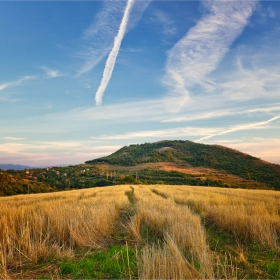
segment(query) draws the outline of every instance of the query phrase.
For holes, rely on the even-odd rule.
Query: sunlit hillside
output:
[[[249,279],[256,278],[280,278],[280,249],[279,245],[280,229],[280,193],[275,191],[261,190],[226,189],[222,188],[156,185],[144,186],[138,185],[122,185],[103,188],[86,189],[45,194],[24,195],[0,198],[0,278],[65,278],[69,279],[94,278],[188,279],[222,278],[226,279],[241,278]]]
[[[178,171],[187,174],[197,173],[200,185],[204,185],[206,179],[210,180],[210,186],[222,186],[222,184],[218,185],[212,181],[219,181],[226,186],[234,187],[239,186],[252,188],[252,184],[258,184],[258,188],[263,188],[265,185],[271,188],[280,189],[280,165],[268,163],[260,159],[233,149],[224,146],[214,145],[209,145],[197,143],[190,141],[177,140],[171,141],[164,140],[152,143],[148,143],[126,146],[117,151],[111,155],[88,161],[86,163],[94,164],[102,162],[113,166],[112,169],[116,168],[116,166],[136,167],[140,170],[149,167],[156,168],[152,163],[169,163],[169,170]],[[185,184],[196,185],[193,182],[183,183]],[[172,182],[168,182],[168,184],[174,184],[175,180],[173,178]],[[197,169],[199,166],[201,170]],[[240,177],[239,180],[236,176]]]

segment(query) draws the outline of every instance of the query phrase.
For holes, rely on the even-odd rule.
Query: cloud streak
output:
[[[280,119],[280,115],[278,116],[276,116],[266,121],[259,122],[245,125],[238,126],[228,130],[223,131],[213,134],[203,137],[195,141],[197,142],[205,140],[211,138],[215,136],[217,136],[230,133],[233,132],[244,130],[253,129],[253,128],[262,126],[274,121],[278,119]]]
[[[179,128],[156,130],[133,132],[116,135],[105,135],[97,137],[90,137],[93,139],[119,140],[123,139],[127,140],[128,139],[151,138],[161,138],[163,139],[171,137],[175,138],[180,137],[187,137],[201,135],[205,134],[206,132],[211,133],[215,132],[218,130],[215,128],[209,128],[189,127],[179,127]]]
[[[252,109],[244,108],[234,108],[234,110],[218,110],[211,112],[204,112],[206,113],[201,112],[198,114],[194,114],[193,112],[188,115],[183,115],[178,117],[167,119],[162,120],[159,122],[165,123],[180,122],[184,122],[198,120],[212,119],[219,118],[227,116],[231,116],[242,115],[260,113],[271,113],[275,111],[280,111],[280,106],[270,106],[272,107],[256,108]]]
[[[43,66],[40,68],[46,72],[46,77],[49,78],[54,78],[62,76],[66,76],[64,74],[57,70],[54,70],[44,66]]]
[[[23,140],[26,138],[13,137],[8,136],[4,137],[1,137],[4,139],[10,141],[18,141]]]
[[[102,99],[104,91],[105,91],[111,77],[119,51],[121,43],[125,33],[127,24],[129,19],[129,16],[134,0],[128,0],[127,3],[125,10],[124,15],[121,22],[118,33],[114,40],[114,44],[112,49],[107,59],[100,86],[99,87],[95,95],[96,105],[101,105],[102,103]]]
[[[179,41],[175,45],[168,53],[166,68],[166,74],[164,80],[164,84],[170,88],[170,93],[180,98],[180,105],[188,100],[190,89],[193,85],[198,84],[205,86],[210,86],[205,79],[208,74],[215,70],[221,60],[227,52],[229,47],[235,39],[239,36],[246,25],[248,19],[251,15],[256,4],[255,2],[239,1],[209,1],[205,2],[210,13],[206,15]]]
[[[15,81],[9,82],[2,84],[0,84],[0,91],[5,89],[9,87],[13,87],[18,86],[24,82],[28,80],[32,80],[38,78],[35,76],[25,76]]]
[[[90,141],[42,141],[26,140],[22,139],[21,143],[11,141],[2,143],[0,142],[0,150],[1,156],[0,163],[6,163],[8,162],[16,164],[27,164],[31,166],[53,165],[68,164],[79,164],[91,159],[107,155],[112,153],[121,148],[123,146],[117,145],[97,145]],[[9,136],[4,138],[10,138]]]
[[[243,67],[241,58],[237,58],[237,69],[233,72],[227,73],[226,80],[221,82],[217,83],[217,89],[227,98],[233,100],[244,101],[251,100],[259,98],[264,98],[279,97],[280,75],[279,67],[272,66],[266,67],[263,66],[264,63],[259,63],[252,68],[247,69]],[[251,59],[256,64],[254,56],[247,57],[247,59]],[[217,78],[221,81],[221,76]]]

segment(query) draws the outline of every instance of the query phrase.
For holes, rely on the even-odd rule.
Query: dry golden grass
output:
[[[138,245],[138,271],[140,279],[177,279],[228,278],[236,277],[236,267],[230,254],[226,254],[223,260],[217,258],[217,254],[210,249],[204,224],[204,219],[237,236],[254,241],[262,246],[267,247],[279,252],[280,222],[280,193],[273,191],[212,188],[208,187],[168,186],[154,185],[156,186],[119,186],[71,191],[47,194],[25,195],[0,198],[0,278],[9,278],[10,269],[19,270],[23,267],[28,267],[28,263],[36,264],[45,260],[50,257],[75,257],[78,248],[100,248],[104,245],[102,241],[112,233],[112,229],[119,221],[120,212],[129,211],[130,220],[123,221],[126,225],[127,233]],[[246,257],[241,250],[238,254],[238,262],[247,265]],[[153,236],[147,237],[144,231],[145,227],[152,232]],[[134,198],[129,202],[128,193]]]
[[[149,246],[145,246],[141,253],[141,257],[139,261],[139,268],[141,272],[140,279],[199,279],[204,278],[183,256],[177,245],[176,245],[171,237],[167,237],[162,247]]]
[[[128,199],[124,194],[128,187],[123,187],[117,188],[109,187],[105,189],[100,188],[51,194],[46,194],[19,196],[0,199],[0,247],[1,251],[0,260],[2,273],[4,276],[9,266],[20,266],[22,263],[31,262],[35,263],[51,256],[60,257],[73,255],[73,250],[77,247],[82,246],[97,247],[102,239],[108,235],[118,216],[119,211],[128,203]]]
[[[171,200],[163,198],[161,196],[154,194],[151,190],[155,188],[151,186],[143,188],[135,187],[134,193],[137,201],[136,208],[136,213],[130,225],[131,231],[138,241],[140,235],[139,230],[140,224],[145,224],[151,227],[166,240],[172,238],[174,245],[173,247],[178,246],[179,250],[185,251],[189,259],[198,262],[200,266],[199,273],[205,278],[213,278],[213,262],[210,250],[206,241],[206,234],[199,216],[192,213],[190,209],[186,206],[177,205]],[[150,260],[143,259],[144,264]],[[177,261],[174,257],[174,266]],[[168,244],[167,248],[170,248],[170,241]],[[155,248],[151,248],[152,252],[154,252]],[[165,252],[170,252],[166,248]]]
[[[178,204],[188,205],[192,210],[213,222],[219,227],[229,231],[243,238],[248,238],[272,249],[279,250],[280,224],[280,193],[275,191],[261,190],[227,189],[220,188],[190,187],[180,187],[178,186],[174,188],[168,187],[157,188],[172,198]]]

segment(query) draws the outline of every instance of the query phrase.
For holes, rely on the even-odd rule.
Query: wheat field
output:
[[[280,193],[271,191],[182,186],[151,185],[117,186],[77,190],[46,194],[23,195],[0,198],[0,278],[41,278],[40,271],[32,275],[32,270],[36,270],[40,263],[45,269],[50,278],[65,278],[59,266],[60,260],[80,258],[99,252],[114,243],[133,248],[136,256],[136,263],[127,262],[128,274],[119,274],[124,278],[155,279],[210,279],[217,278],[232,279],[254,277],[265,278],[277,275],[279,253],[280,221]],[[251,254],[259,255],[260,262],[249,255]]]

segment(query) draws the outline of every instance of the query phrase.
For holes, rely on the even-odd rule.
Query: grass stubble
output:
[[[83,247],[88,248],[99,248],[104,237],[108,236],[118,216],[119,211],[128,203],[127,197],[123,194],[127,187],[122,187],[115,189],[109,188],[103,188],[64,192],[52,194],[46,194],[23,196],[19,196],[1,199],[0,218],[0,247],[1,251],[0,260],[1,278],[8,278],[8,270],[13,270],[11,278],[20,278],[22,275],[22,270],[29,266],[45,262],[50,259],[62,258],[75,256],[76,251]],[[26,277],[30,278],[28,274]]]
[[[274,191],[212,188],[211,187],[165,186],[125,186],[87,189],[47,194],[25,195],[0,198],[0,278],[39,278],[43,276],[51,278],[113,278],[167,279],[205,279],[222,278],[226,279],[249,278],[280,278],[279,247],[280,225],[280,194]],[[123,231],[121,237],[119,231]]]

